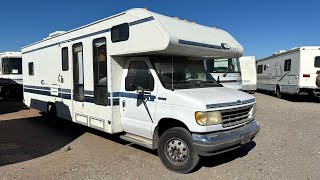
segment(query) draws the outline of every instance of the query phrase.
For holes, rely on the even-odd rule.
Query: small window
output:
[[[258,65],[257,72],[259,74],[261,74],[263,70],[263,65]]]
[[[69,69],[69,62],[68,53],[68,49],[69,48],[66,47],[62,48],[62,70],[64,71],[68,71]]]
[[[33,62],[29,62],[31,63],[28,63],[28,67],[29,75],[32,76],[34,75],[34,66]]]
[[[107,61],[106,42],[106,38],[101,38],[93,40],[93,67],[94,87],[94,96],[95,104],[107,106],[105,105],[108,105],[108,101],[107,74]]]
[[[264,71],[265,71],[267,66],[265,64],[264,67]]]
[[[114,43],[128,40],[129,38],[129,24],[127,23],[123,23],[125,24],[116,25],[118,26],[113,26],[111,30],[111,41]]]
[[[134,91],[138,88],[143,89],[149,91],[153,91],[154,89],[154,80],[152,75],[147,65],[144,61],[134,61],[130,63],[127,76],[125,82],[125,87],[126,91]]]
[[[314,67],[319,68],[320,68],[320,56],[316,56],[318,57],[315,57]]]
[[[284,71],[291,71],[291,59],[287,59],[289,60],[285,60],[284,65]]]

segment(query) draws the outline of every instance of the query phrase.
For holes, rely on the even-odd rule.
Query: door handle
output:
[[[126,105],[126,101],[124,99],[122,102],[122,106],[124,109]]]

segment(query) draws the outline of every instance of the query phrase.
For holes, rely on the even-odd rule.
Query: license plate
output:
[[[243,135],[239,138],[241,138],[241,144],[245,144],[251,141],[251,137],[250,134],[246,134],[244,135]]]

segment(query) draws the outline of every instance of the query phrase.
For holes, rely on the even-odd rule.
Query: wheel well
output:
[[[153,146],[155,150],[158,146],[158,142],[162,134],[167,130],[174,127],[182,127],[189,131],[188,127],[182,122],[178,120],[170,118],[164,118],[160,120],[157,126],[154,131],[153,142]]]

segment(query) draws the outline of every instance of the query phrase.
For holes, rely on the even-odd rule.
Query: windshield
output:
[[[2,61],[2,73],[5,74],[22,74],[22,58],[3,58]]]
[[[237,58],[232,58],[228,59],[215,59],[207,60],[207,70],[211,73],[239,73],[240,71],[240,66],[239,59]]]
[[[166,89],[188,89],[197,88],[216,87],[221,87],[216,81],[204,68],[202,61],[194,61],[189,59],[185,57],[154,57],[149,59],[154,67],[162,84]]]

